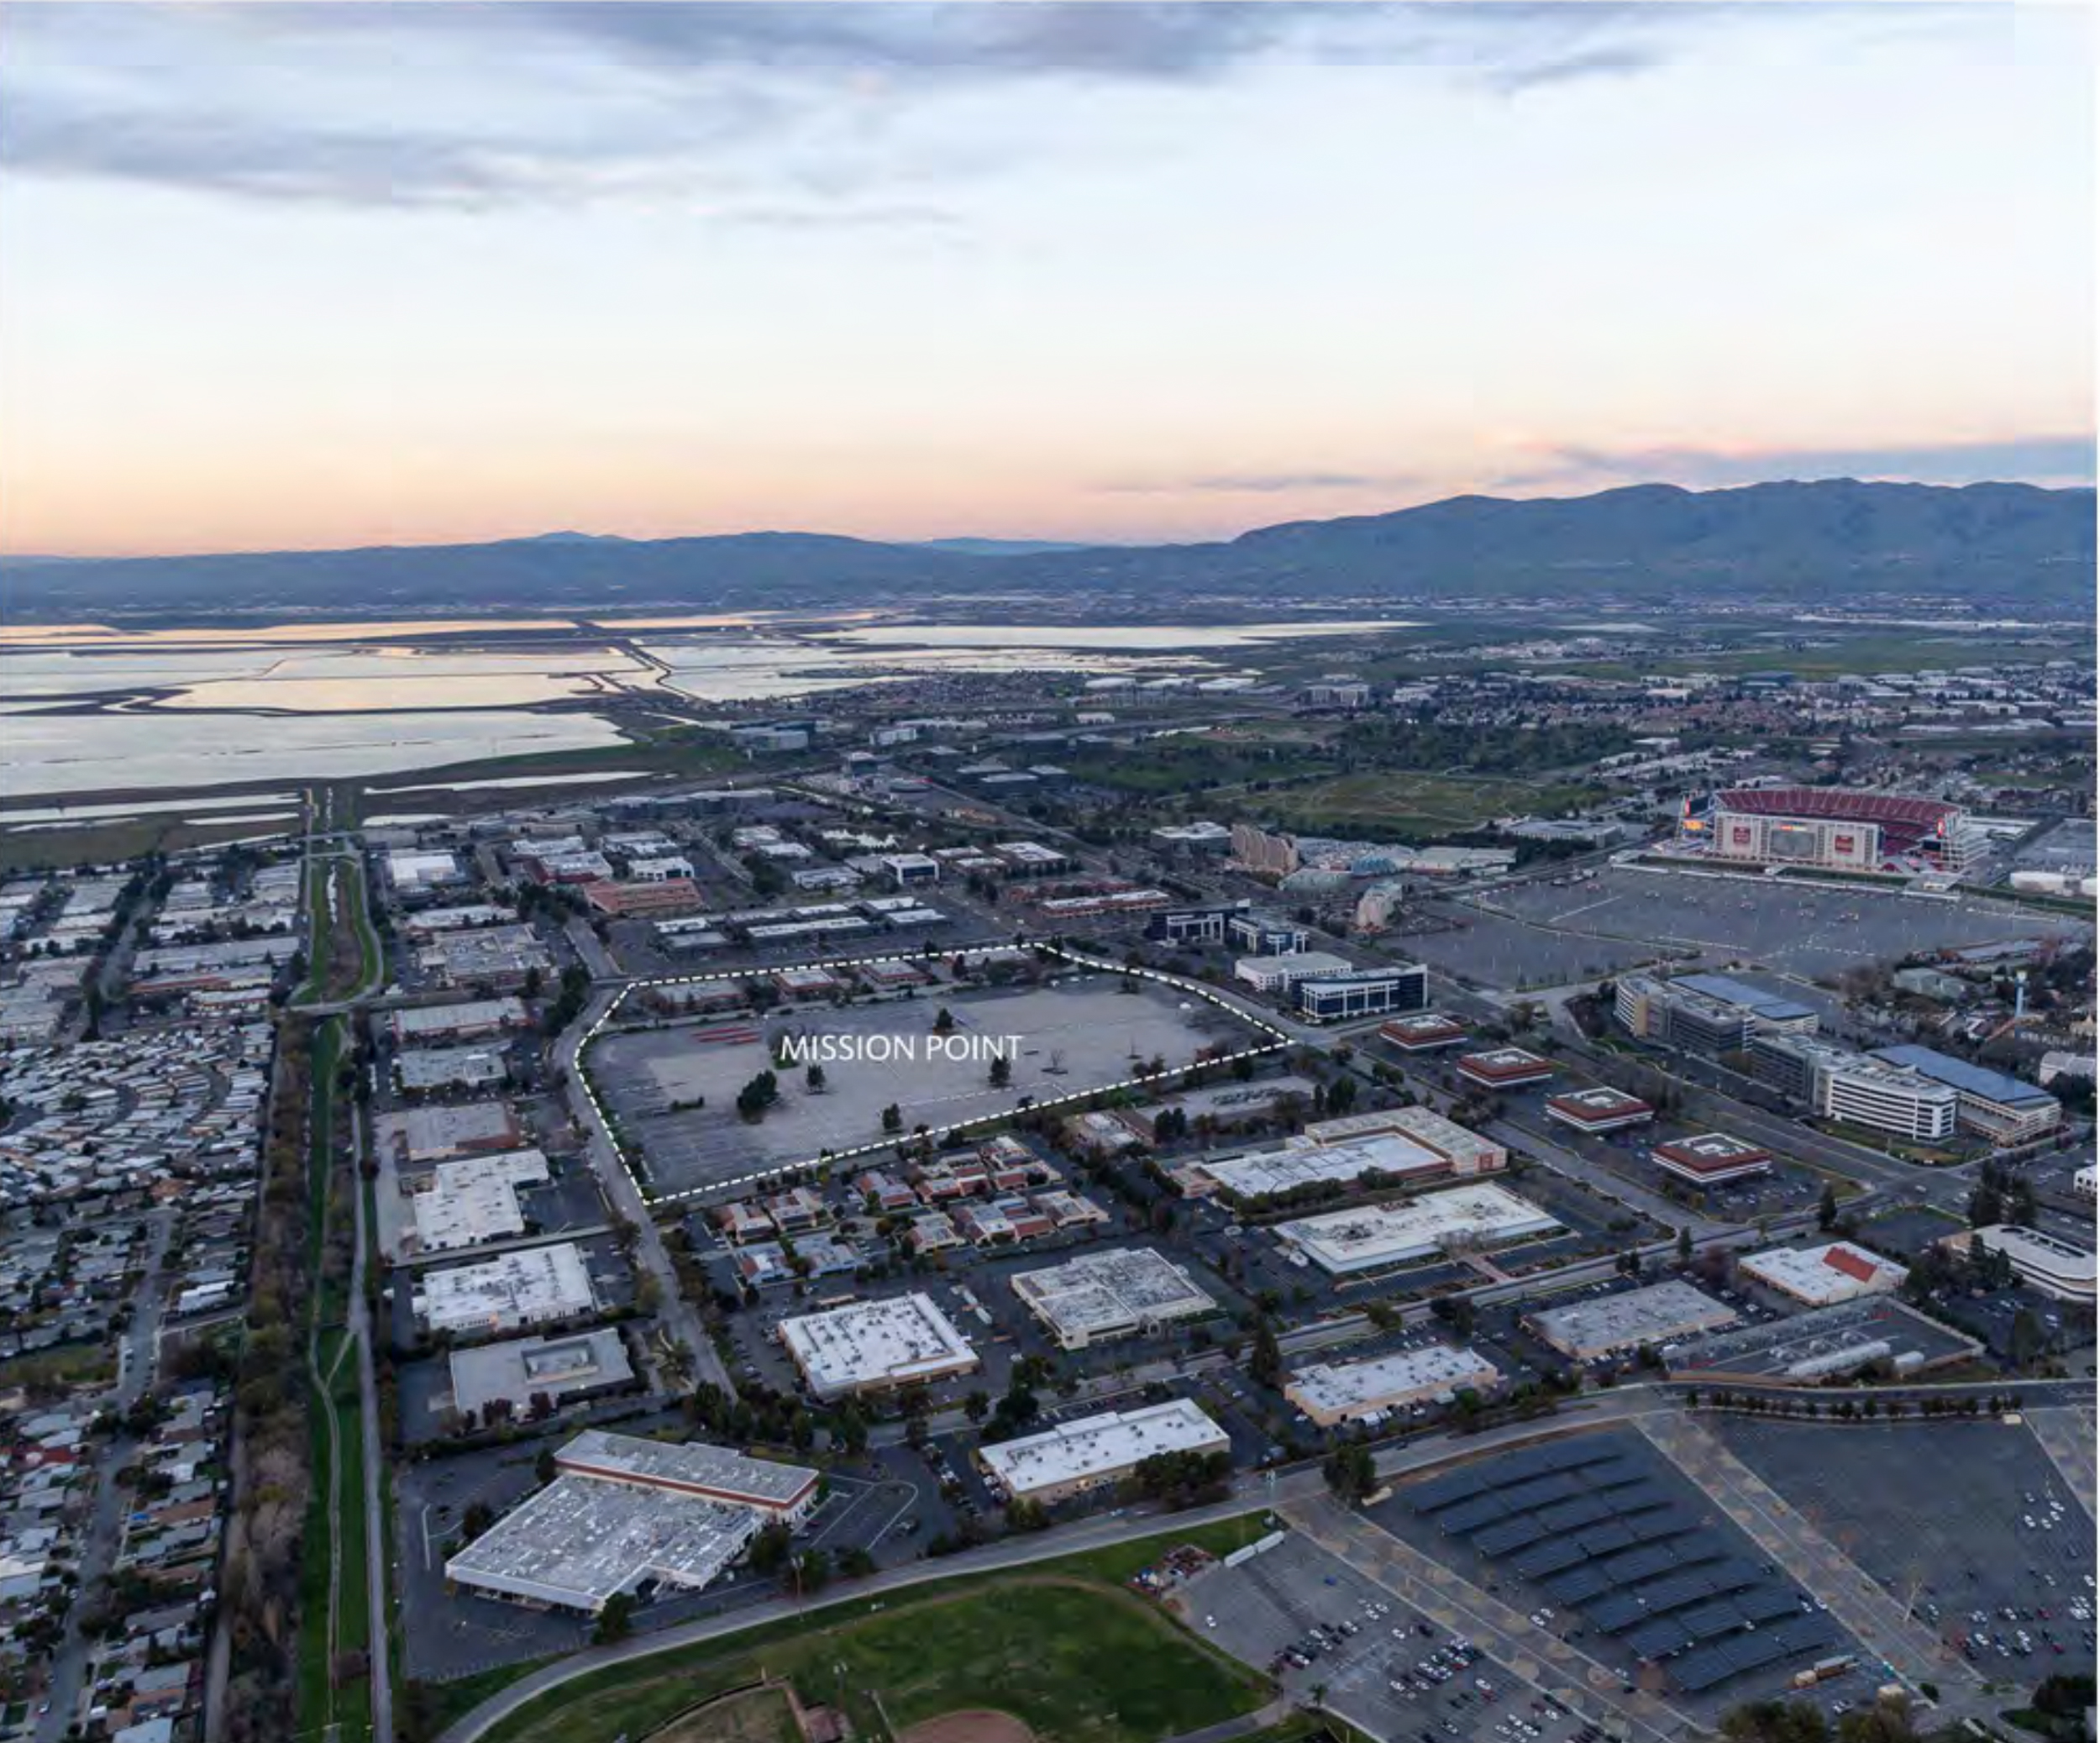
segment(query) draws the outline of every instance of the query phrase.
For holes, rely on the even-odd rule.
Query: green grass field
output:
[[[1016,1576],[968,1593],[896,1600],[879,1613],[833,1612],[834,1620],[758,1646],[736,1640],[722,1642],[710,1660],[702,1647],[593,1676],[535,1703],[487,1734],[501,1743],[564,1743],[574,1737],[648,1736],[701,1700],[767,1674],[788,1677],[805,1699],[839,1704],[863,1736],[887,1735],[884,1715],[895,1728],[968,1707],[993,1707],[1023,1719],[1046,1743],[1137,1743],[1207,1725],[1259,1707],[1268,1696],[1262,1679],[1185,1635],[1142,1599],[1087,1583]]]
[[[1106,1626],[1146,1652],[1182,1654],[1223,1680],[1216,1686],[1240,1690],[1233,1712],[1252,1709],[1264,1698],[1258,1681],[1181,1632],[1160,1612],[1126,1596],[1126,1582],[1173,1546],[1192,1544],[1221,1556],[1258,1537],[1267,1527],[1260,1514],[1252,1514],[1049,1560],[1021,1573],[958,1574],[886,1595],[881,1612],[851,1600],[802,1619],[771,1622],[727,1637],[587,1674],[537,1699],[489,1734],[500,1743],[541,1743],[572,1735],[644,1735],[621,1720],[600,1724],[601,1698],[620,1706],[631,1689],[647,1683],[646,1725],[658,1727],[716,1693],[755,1681],[759,1672],[791,1673],[795,1664],[814,1663],[827,1679],[839,1638],[867,1622],[917,1614],[929,1604],[960,1599],[996,1607],[1024,1586],[1079,1594],[1115,1606]],[[414,1685],[411,1693],[433,1735],[548,1661],[533,1660],[495,1668],[453,1683]],[[895,1649],[887,1625],[869,1645],[871,1662]],[[829,1698],[822,1685],[801,1688],[808,1698]],[[1123,1734],[1110,1730],[1077,1735],[1113,1739]]]
[[[1391,835],[1430,836],[1474,830],[1504,816],[1557,811],[1578,806],[1594,796],[1593,790],[1576,785],[1542,784],[1503,777],[1467,777],[1414,772],[1347,774],[1305,785],[1269,796],[1265,805],[1283,826],[1314,832],[1363,832]]]

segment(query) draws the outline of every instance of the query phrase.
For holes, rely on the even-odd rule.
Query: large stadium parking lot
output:
[[[1463,1664],[1452,1650],[1453,1627],[1430,1618],[1294,1531],[1277,1546],[1237,1566],[1210,1568],[1184,1586],[1174,1603],[1190,1630],[1244,1662],[1276,1673],[1286,1693],[1302,1698],[1320,1686],[1328,1705],[1370,1735],[1413,1743],[1568,1743],[1599,1735],[1578,1713],[1546,1705],[1539,1688],[1520,1681],[1499,1662],[1467,1651]],[[1596,1698],[1556,1680],[1557,1690],[1594,1711]],[[1614,1737],[1624,1735],[1623,1724],[1614,1720],[1604,1729]],[[1295,1651],[1302,1665],[1282,1656]]]
[[[1128,1080],[1139,1063],[1160,1057],[1171,1070],[1189,1064],[1200,1049],[1224,1043],[1236,1050],[1268,1044],[1270,1037],[1205,1000],[1146,979],[1124,991],[1117,977],[1081,974],[1046,986],[1024,989],[930,989],[922,998],[839,1008],[820,1003],[751,1021],[765,1038],[708,1042],[696,1037],[739,1026],[735,1021],[711,1017],[659,1028],[604,1034],[592,1057],[591,1071],[609,1110],[643,1147],[653,1195],[707,1189],[758,1172],[814,1162],[827,1148],[837,1154],[884,1142],[883,1110],[897,1104],[907,1133],[923,1124],[936,1133],[997,1119],[1026,1100],[1052,1101]],[[734,1105],[740,1089],[772,1066],[771,1038],[800,1030],[821,1037],[908,1038],[918,1057],[890,1063],[827,1063],[822,1092],[808,1090],[800,1065],[778,1072],[781,1099],[755,1123],[742,1120]],[[1020,1050],[1006,1087],[990,1085],[989,1058],[930,1057],[935,1014],[943,1005],[953,1015],[957,1042],[1018,1036]],[[700,1096],[704,1106],[670,1110]]]
[[[1958,1651],[1965,1643],[1980,1673],[2027,1684],[2055,1670],[2089,1671],[2094,1657],[2093,1520],[2026,1425],[1985,1417],[1974,1421],[1824,1427],[1732,1416],[1714,1418],[1713,1429],[1730,1448],[1865,1571]],[[2021,1652],[2018,1635],[2024,1630],[2030,1646]]]
[[[1740,958],[1809,980],[1868,962],[1893,960],[1917,952],[2037,936],[2041,932],[2089,938],[2091,926],[2014,912],[1978,901],[1915,898],[1877,887],[1820,885],[1801,881],[1613,868],[1590,883],[1558,890],[1545,881],[1506,887],[1486,898],[1497,911],[1475,911],[1469,931],[1421,939],[1415,947],[1425,959],[1491,985],[1541,985],[1596,978],[1670,953],[1696,953],[1713,965]]]

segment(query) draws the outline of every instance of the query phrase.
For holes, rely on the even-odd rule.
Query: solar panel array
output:
[[[1464,1538],[1484,1557],[1509,1563],[1557,1602],[1576,1608],[1599,1633],[1619,1638],[1643,1661],[1664,1661],[1680,1689],[1697,1693],[1735,1677],[1831,1645],[1839,1635],[1824,1615],[1804,1611],[1799,1593],[1761,1564],[1730,1552],[1730,1541],[1677,1502],[1648,1456],[1635,1456],[1622,1446],[1585,1438],[1530,1447],[1431,1479],[1403,1493],[1404,1502],[1446,1536]]]

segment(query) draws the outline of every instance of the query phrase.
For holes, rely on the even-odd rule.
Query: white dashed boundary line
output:
[[[681,976],[655,977],[627,984],[576,1046],[575,1072],[605,1141],[645,1208],[676,1204],[894,1149],[909,1138],[900,1135],[671,1193],[654,1194],[635,1173],[617,1140],[585,1063],[585,1051],[601,1029],[615,1016],[631,994],[648,988],[745,981],[770,976],[789,969],[845,969],[898,963],[925,968],[929,959],[920,953],[896,953]],[[1032,942],[1019,946],[993,946],[937,953],[935,961],[1011,949],[1045,953],[1079,969],[1156,981],[1180,993],[1201,998],[1239,1021],[1272,1037],[1267,1042],[1202,1062],[1204,1066],[1230,1066],[1237,1060],[1271,1055],[1291,1042],[1286,1031],[1227,1000],[1213,988],[1160,971],[1104,962],[1079,954],[1059,944]],[[949,1132],[1005,1123],[1020,1113],[1059,1108],[1130,1088],[1158,1088],[1172,1072],[1158,1078],[1129,1077],[1047,1100],[1034,1100],[1029,1106],[960,1121],[945,1128]]]

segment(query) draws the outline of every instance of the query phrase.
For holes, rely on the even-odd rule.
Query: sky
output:
[[[2080,5],[1509,3],[81,3],[48,0],[0,14],[0,552],[118,554],[470,541],[574,529],[651,538],[780,527],[899,539],[969,534],[1122,542],[1213,538],[1285,520],[1381,512],[1463,492],[1563,496],[1656,479],[1700,488],[1789,476],[2090,482],[2093,426],[2093,23]]]

